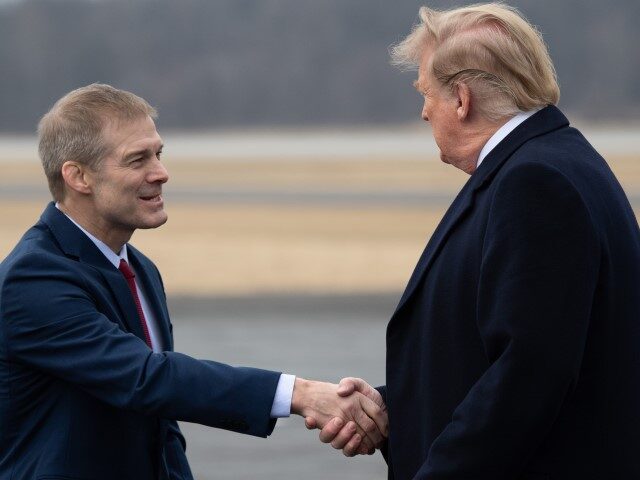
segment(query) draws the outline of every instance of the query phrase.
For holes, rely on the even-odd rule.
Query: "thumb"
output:
[[[356,391],[361,391],[363,380],[356,378],[350,377],[346,377],[341,380],[338,387],[337,392],[339,396],[346,397],[352,394]]]
[[[311,417],[305,417],[305,425],[307,429],[311,430],[317,428],[318,428],[317,422],[316,422],[315,418]]]

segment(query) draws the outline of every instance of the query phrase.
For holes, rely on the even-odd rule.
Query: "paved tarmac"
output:
[[[300,296],[192,299],[186,298],[169,298],[169,305],[172,315],[177,350],[201,358],[213,359],[235,365],[253,366],[283,371],[304,377],[337,382],[345,375],[361,376],[376,386],[384,382],[385,326],[399,298],[399,292],[394,294],[350,296]],[[187,454],[195,476],[199,480],[249,479],[310,480],[341,479],[386,479],[386,466],[379,452],[372,456],[348,458],[317,440],[317,431],[307,431],[300,416],[278,421],[275,431],[268,439],[256,438],[184,422],[181,427],[187,439]]]

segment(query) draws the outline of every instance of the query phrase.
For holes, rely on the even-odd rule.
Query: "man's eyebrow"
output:
[[[417,92],[421,94],[421,95],[425,95],[428,90],[428,88],[420,84],[419,80],[415,80],[413,83],[414,88],[418,91]]]
[[[126,154],[124,158],[127,159],[133,158],[133,157],[146,154],[150,152],[151,150],[147,148],[143,148],[145,149],[140,149],[129,152],[131,153]]]
[[[144,148],[136,150],[133,151],[125,155],[125,160],[127,160],[136,156],[141,155],[152,153],[161,152],[164,146],[162,143],[157,150],[150,148]]]

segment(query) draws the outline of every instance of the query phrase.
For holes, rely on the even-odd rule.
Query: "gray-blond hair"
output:
[[[61,170],[65,161],[73,161],[86,165],[94,170],[98,168],[103,158],[110,153],[114,145],[108,145],[102,133],[109,121],[130,120],[146,116],[157,118],[157,111],[143,99],[129,92],[115,88],[109,85],[95,83],[70,92],[56,102],[49,112],[42,117],[38,125],[39,147],[39,154],[48,182],[50,191],[55,201],[63,201],[65,189]]]
[[[542,36],[535,27],[528,23],[516,8],[500,3],[488,3],[468,6],[440,12],[423,6],[419,12],[421,21],[403,41],[391,48],[392,63],[402,68],[414,68],[419,65],[426,47],[433,48],[430,68],[435,79],[443,86],[452,89],[461,82],[469,86],[480,114],[493,121],[521,112],[557,104],[560,94],[555,70]]]

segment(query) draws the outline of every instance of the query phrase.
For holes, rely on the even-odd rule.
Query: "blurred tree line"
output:
[[[420,99],[410,86],[415,74],[399,72],[389,65],[388,46],[402,38],[417,19],[417,8],[425,2],[410,0],[50,0],[0,2],[0,131],[33,131],[40,115],[64,92],[92,82],[106,82],[138,93],[159,108],[162,127],[196,128],[275,125],[370,124],[408,122],[419,118]],[[640,117],[640,0],[562,0],[515,0],[511,2],[542,30],[556,64],[562,88],[561,106],[571,113],[593,121],[636,119]],[[428,3],[436,8],[468,3],[437,0]]]

